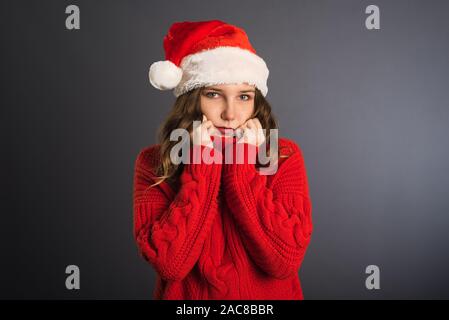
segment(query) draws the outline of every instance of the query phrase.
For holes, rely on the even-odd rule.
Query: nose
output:
[[[232,103],[228,102],[226,102],[225,108],[222,113],[221,116],[223,120],[231,121],[235,119],[235,108]]]

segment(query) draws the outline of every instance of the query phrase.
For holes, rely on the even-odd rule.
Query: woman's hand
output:
[[[237,128],[238,133],[241,138],[235,143],[246,143],[254,145],[258,147],[266,141],[260,121],[256,118],[252,118],[247,120],[246,122]]]
[[[219,130],[213,125],[212,121],[208,120],[206,116],[203,113],[203,119],[201,125],[198,126],[192,130],[191,137],[191,139],[193,135],[193,145],[203,145],[208,147],[213,148],[213,143],[210,136],[216,131],[213,130]]]

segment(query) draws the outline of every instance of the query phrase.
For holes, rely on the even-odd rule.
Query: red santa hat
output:
[[[219,84],[236,84],[245,83],[256,86],[265,97],[268,91],[267,82],[269,71],[264,60],[256,54],[255,50],[250,43],[247,35],[243,29],[219,20],[191,22],[187,21],[173,23],[163,41],[165,52],[165,60],[154,62],[149,69],[149,80],[154,87],[160,90],[169,90],[174,89],[174,95],[177,97],[195,88],[200,87]]]

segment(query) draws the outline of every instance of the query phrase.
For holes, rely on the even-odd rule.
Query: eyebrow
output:
[[[255,90],[254,89],[251,89],[247,90],[243,90],[239,91],[240,93],[253,92],[254,94]],[[222,92],[223,90],[217,88],[211,87],[213,88],[208,88],[205,90],[212,90]]]

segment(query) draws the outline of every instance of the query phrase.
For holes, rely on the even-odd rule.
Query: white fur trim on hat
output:
[[[150,66],[149,73],[149,79],[151,84],[156,88],[160,90],[167,90],[175,88],[179,83],[182,77],[182,69],[177,66],[169,60],[159,61],[155,62]]]
[[[182,78],[174,91],[174,95],[177,97],[186,92],[198,87],[221,84],[239,84],[245,82],[251,85],[255,85],[265,97],[268,91],[267,82],[269,71],[265,62],[262,58],[248,50],[237,47],[226,46],[202,51],[184,57],[180,65],[182,71]]]

